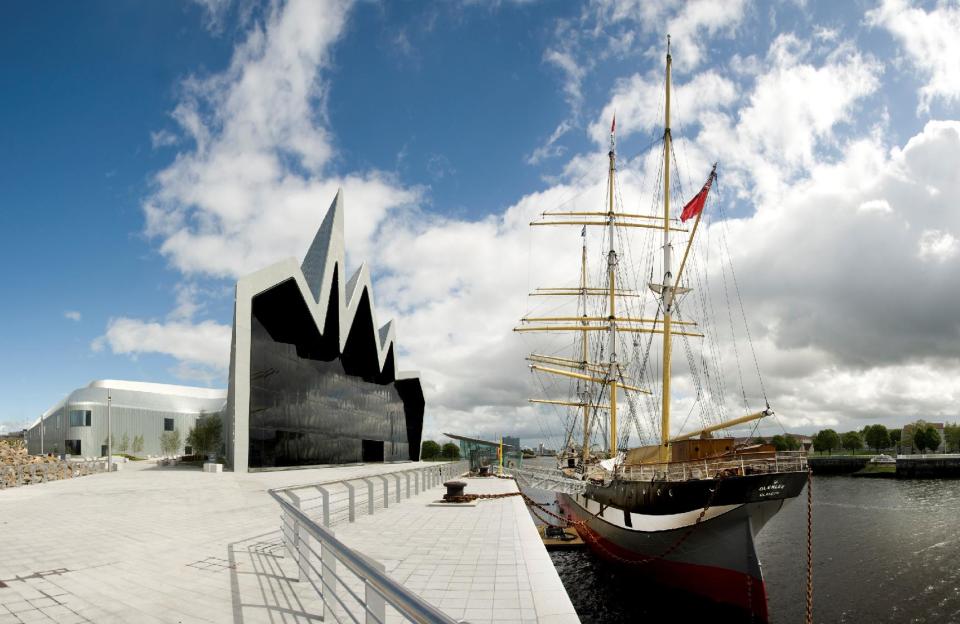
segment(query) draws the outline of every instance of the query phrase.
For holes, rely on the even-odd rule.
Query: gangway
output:
[[[559,469],[550,469],[526,467],[510,469],[510,472],[521,486],[573,495],[585,493],[586,482],[567,477]]]

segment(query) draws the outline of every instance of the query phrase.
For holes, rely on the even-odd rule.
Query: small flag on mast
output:
[[[610,129],[611,134],[615,134],[615,126],[616,120],[615,113],[614,113],[611,126],[611,131]]]
[[[585,224],[582,228],[581,235],[581,237],[585,237],[586,233],[586,227]]]
[[[716,163],[713,168],[706,182],[702,188],[684,207],[681,213],[681,222],[684,222],[691,218],[696,216],[701,213],[704,207],[709,191],[716,176]]]

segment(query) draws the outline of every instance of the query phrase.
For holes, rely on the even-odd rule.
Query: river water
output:
[[[827,476],[814,478],[814,613],[816,622],[923,623],[960,622],[960,480],[891,480]],[[690,595],[673,592],[598,560],[586,550],[550,553],[582,622],[632,622],[655,617],[682,623],[709,616],[712,621],[749,621],[747,614],[731,612]],[[771,623],[782,624],[803,621],[805,608],[806,558],[806,491],[790,502],[765,527],[755,541],[767,584]],[[544,492],[535,498],[547,501],[552,496]]]

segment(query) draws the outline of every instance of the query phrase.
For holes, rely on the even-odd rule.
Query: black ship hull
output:
[[[781,508],[787,499],[795,497],[802,491],[807,478],[806,472],[787,472],[689,481],[619,481],[607,486],[590,485],[584,494],[558,494],[558,501],[565,515],[577,523],[577,530],[594,553],[605,559],[627,567],[639,574],[651,576],[656,582],[700,595],[717,602],[732,605],[750,613],[756,622],[768,621],[766,592],[760,564],[754,545],[754,537]]]

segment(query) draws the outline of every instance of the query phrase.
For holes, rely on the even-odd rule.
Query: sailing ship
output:
[[[657,175],[662,213],[627,212],[617,201],[616,119],[611,124],[609,158],[603,210],[548,211],[530,225],[572,226],[581,228],[580,273],[577,286],[535,289],[531,296],[568,298],[567,315],[525,316],[515,332],[559,332],[574,336],[574,353],[532,353],[528,358],[532,372],[569,383],[567,397],[530,399],[534,403],[553,405],[566,417],[566,450],[560,453],[554,489],[562,512],[598,556],[652,576],[655,581],[742,608],[760,622],[768,618],[766,591],[753,539],[788,500],[800,494],[809,476],[803,452],[779,452],[769,445],[736,444],[734,437],[713,437],[726,429],[774,416],[769,404],[744,416],[732,416],[724,387],[718,341],[706,333],[715,316],[707,293],[692,294],[697,283],[706,288],[706,260],[699,260],[695,238],[716,173],[715,164],[702,188],[684,206],[678,219],[671,212],[671,169],[674,162],[671,129],[671,53],[667,37],[662,173]],[[678,341],[684,348],[689,369],[684,386],[697,388],[687,417],[698,407],[702,426],[686,433],[671,435],[673,348]],[[646,245],[648,260],[624,262],[630,232],[651,232],[662,245],[662,257],[654,243]],[[601,240],[603,258],[596,282],[591,284],[588,266],[588,228]],[[679,266],[674,272],[674,243],[680,241],[686,237]],[[627,427],[618,422],[618,404],[626,413]],[[701,348],[698,358],[690,341],[702,339]],[[650,278],[645,285],[637,284],[637,274]],[[641,445],[625,449],[631,439],[639,440]],[[652,347],[655,339],[660,345],[659,358]],[[601,447],[593,443],[594,436],[603,439]],[[654,376],[659,365],[659,388]]]

